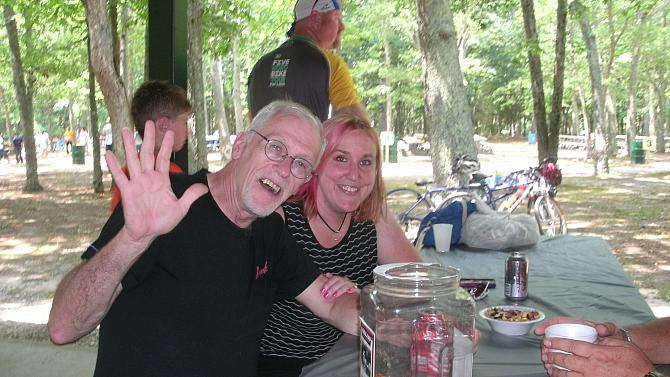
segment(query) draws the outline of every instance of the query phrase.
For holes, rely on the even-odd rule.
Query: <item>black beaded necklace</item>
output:
[[[325,219],[321,216],[319,212],[317,210],[317,215],[326,226],[329,230],[335,233],[334,240],[337,241],[339,240],[339,235],[345,221],[349,213],[345,213],[345,215],[342,220],[342,221],[337,230],[336,230],[327,223]]]

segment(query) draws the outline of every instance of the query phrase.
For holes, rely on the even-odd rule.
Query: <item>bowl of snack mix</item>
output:
[[[487,320],[493,331],[506,335],[515,336],[526,335],[530,331],[534,324],[538,323],[545,319],[545,315],[540,311],[530,307],[511,305],[497,305],[482,309],[479,313],[480,317]]]

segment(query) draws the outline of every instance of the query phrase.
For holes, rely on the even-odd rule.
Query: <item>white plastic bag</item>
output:
[[[538,242],[540,237],[539,226],[533,217],[526,214],[511,215],[496,212],[483,202],[477,200],[477,211],[468,216],[462,228],[460,242],[470,247],[484,249],[497,250],[532,245]]]

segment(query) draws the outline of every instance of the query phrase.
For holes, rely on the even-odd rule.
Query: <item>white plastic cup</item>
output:
[[[435,250],[440,253],[447,253],[450,249],[451,239],[453,224],[441,223],[439,224],[433,224],[432,226],[435,243]]]
[[[552,338],[556,337],[560,338],[564,338],[591,343],[593,343],[597,340],[598,336],[596,329],[589,325],[564,323],[562,324],[557,324],[549,326],[545,329],[545,338]],[[568,354],[572,354],[561,350],[550,349],[547,351]],[[554,364],[553,366],[558,369],[569,371],[567,368]]]

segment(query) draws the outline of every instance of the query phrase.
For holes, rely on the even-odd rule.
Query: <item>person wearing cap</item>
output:
[[[341,34],[344,29],[340,0],[298,0],[294,9],[295,21],[287,34],[290,38],[279,47],[260,58],[254,66],[248,78],[248,99],[249,110],[252,117],[265,105],[277,99],[289,99],[303,105],[309,109],[322,121],[328,119],[331,104],[334,113],[349,113],[369,121],[368,115],[358,96],[348,67],[342,58],[330,51],[339,47]]]

